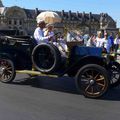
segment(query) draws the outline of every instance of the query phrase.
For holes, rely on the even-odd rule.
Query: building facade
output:
[[[103,31],[108,30],[113,31],[113,32],[118,30],[116,27],[116,22],[106,13],[97,14],[87,13],[83,12],[81,13],[77,11],[78,12],[72,12],[70,11],[66,12],[63,10],[61,11],[54,11],[57,12],[59,14],[62,19],[62,22],[55,25],[56,30],[58,30],[65,33],[70,30],[76,30],[80,31],[84,33],[96,33],[96,32],[101,30]],[[36,19],[37,15],[44,11],[45,10],[38,10],[37,8],[34,10],[22,8],[17,6],[5,7],[3,5],[1,0],[0,1],[0,30],[4,30],[8,29],[13,30],[19,30],[19,33],[22,35],[32,35],[36,27]]]

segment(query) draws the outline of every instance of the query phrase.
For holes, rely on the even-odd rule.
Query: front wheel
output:
[[[108,89],[109,85],[109,81],[108,74],[106,70],[106,69],[99,65],[93,64],[89,64],[84,66],[78,71],[78,72],[76,76],[76,84],[78,91],[81,91],[84,95],[86,97],[92,98],[96,98],[100,97],[105,94]]]
[[[9,59],[0,59],[0,81],[5,83],[9,83],[12,82],[12,81],[15,77],[16,76],[15,69],[13,62]]]

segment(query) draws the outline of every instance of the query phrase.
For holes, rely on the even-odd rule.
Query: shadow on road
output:
[[[120,101],[120,86],[119,86],[115,88],[111,88],[107,93],[108,94],[106,94],[100,99],[105,100],[116,101]]]
[[[28,78],[22,79],[16,79],[13,83],[13,84],[18,85],[29,85],[33,87],[46,89],[51,90],[63,92],[75,94],[78,94],[75,84],[75,82],[73,78],[67,77],[55,78],[47,77],[43,77],[39,76],[41,77]],[[120,101],[120,87],[115,87],[117,88],[113,88],[108,91],[102,98],[98,98],[101,100],[107,100],[116,101]]]
[[[70,93],[78,94],[75,86],[75,82],[73,78],[65,77],[58,78],[44,77],[40,76],[40,77],[27,78],[23,79],[17,79],[11,84],[22,85],[29,85],[33,87],[39,88],[43,88],[45,89],[58,91]]]

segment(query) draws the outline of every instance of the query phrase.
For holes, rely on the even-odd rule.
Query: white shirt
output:
[[[114,44],[117,44],[117,38],[114,39]]]
[[[103,46],[103,42],[104,42],[102,38],[98,38],[97,36],[96,40],[97,44],[96,42],[96,47],[102,47]]]
[[[119,38],[115,38],[114,43],[115,44],[120,44],[120,39]]]
[[[42,42],[48,43],[49,41],[48,40],[49,36],[44,37],[44,33],[42,29],[39,27],[38,26],[35,30],[34,35],[34,37],[37,42],[37,44],[40,44]]]

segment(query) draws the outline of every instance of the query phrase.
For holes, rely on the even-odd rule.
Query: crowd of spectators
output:
[[[77,41],[75,40],[80,41],[82,41],[84,45],[84,46],[95,47],[99,47],[103,48],[103,51],[107,53],[119,52],[118,51],[118,50],[120,46],[120,37],[119,33],[116,33],[115,36],[112,32],[108,34],[107,32],[103,32],[105,33],[103,34],[100,32],[99,32],[96,34],[90,34],[92,35],[87,34],[83,35],[83,32],[81,35],[79,31],[79,35],[77,31],[77,33],[73,32],[68,32],[67,37],[67,41]]]
[[[34,33],[34,37],[38,45],[39,44],[42,42],[46,42],[47,43],[51,42],[58,47],[59,50],[63,53],[67,52],[67,47],[66,41],[69,42],[72,41],[80,41],[84,46],[95,47],[99,47],[103,48],[103,51],[107,53],[119,52],[118,51],[118,50],[120,46],[120,36],[117,32],[114,36],[112,32],[108,34],[107,32],[104,32],[104,34],[101,34],[101,32],[98,32],[98,34],[90,34],[92,35],[86,34],[84,36],[83,32],[80,32],[76,30],[77,31],[68,31],[67,35],[67,39],[66,40],[65,42],[63,35],[62,37],[62,34],[58,35],[60,36],[56,38],[55,36],[54,29],[53,31],[54,27],[52,24],[49,24],[45,25],[45,22],[43,20],[39,20],[38,22],[37,20],[38,24],[37,28],[36,28]]]

